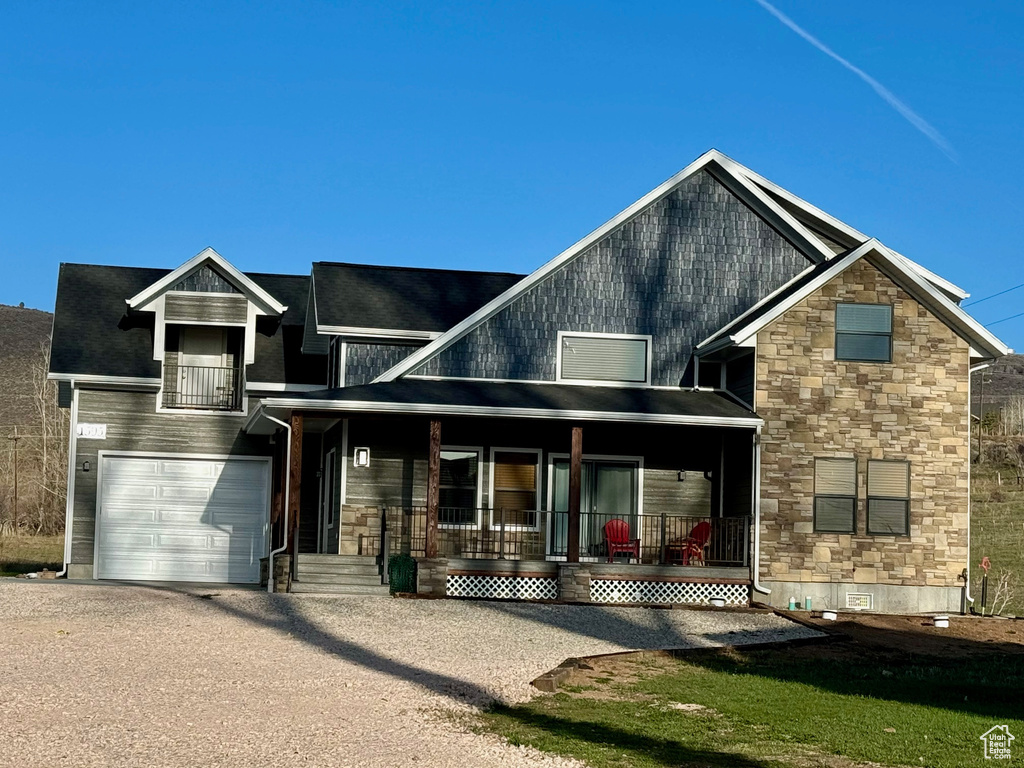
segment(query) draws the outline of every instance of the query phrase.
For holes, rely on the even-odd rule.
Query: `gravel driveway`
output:
[[[494,700],[519,701],[534,695],[527,682],[569,657],[627,649],[732,644],[807,636],[813,632],[769,614],[515,604],[269,595],[247,590],[0,581],[0,765],[7,766],[401,766],[541,766],[576,765],[460,729],[445,712],[469,710]]]

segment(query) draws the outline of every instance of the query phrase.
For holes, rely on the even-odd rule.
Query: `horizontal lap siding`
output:
[[[165,321],[169,323],[215,323],[219,322],[244,324],[247,320],[248,302],[244,296],[223,296],[206,293],[168,293],[165,297]]]
[[[156,414],[156,393],[81,390],[79,396],[78,423],[98,423],[107,425],[107,440],[77,439],[71,562],[75,564],[92,564],[93,555],[99,451],[129,451],[168,454],[184,453],[214,455],[270,456],[272,447],[266,437],[250,437],[241,431],[246,419],[239,416],[188,414]],[[84,461],[91,462],[90,473],[81,470]]]

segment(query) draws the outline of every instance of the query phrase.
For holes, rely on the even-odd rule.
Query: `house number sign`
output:
[[[106,440],[107,424],[101,424],[81,423],[77,425],[77,437],[84,439]]]

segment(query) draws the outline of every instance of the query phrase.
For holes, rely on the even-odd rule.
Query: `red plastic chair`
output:
[[[609,563],[614,562],[614,555],[620,553],[626,553],[631,554],[639,560],[640,556],[640,539],[630,539],[630,527],[627,521],[620,519],[612,519],[604,525],[603,531],[607,549]]]
[[[705,521],[697,524],[683,542],[682,561],[682,565],[689,565],[692,559],[704,564],[705,556],[704,552],[708,545],[711,537],[711,526],[709,522]]]

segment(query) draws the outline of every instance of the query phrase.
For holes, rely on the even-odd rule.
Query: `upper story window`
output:
[[[892,309],[891,305],[869,304],[841,303],[836,305],[836,336],[835,359],[839,361],[892,362]]]
[[[646,384],[650,382],[650,356],[651,336],[616,334],[591,334],[558,332],[558,381],[593,383]]]
[[[216,326],[186,325],[168,325],[166,329],[162,404],[163,408],[224,411],[241,411],[243,407],[242,329]]]

